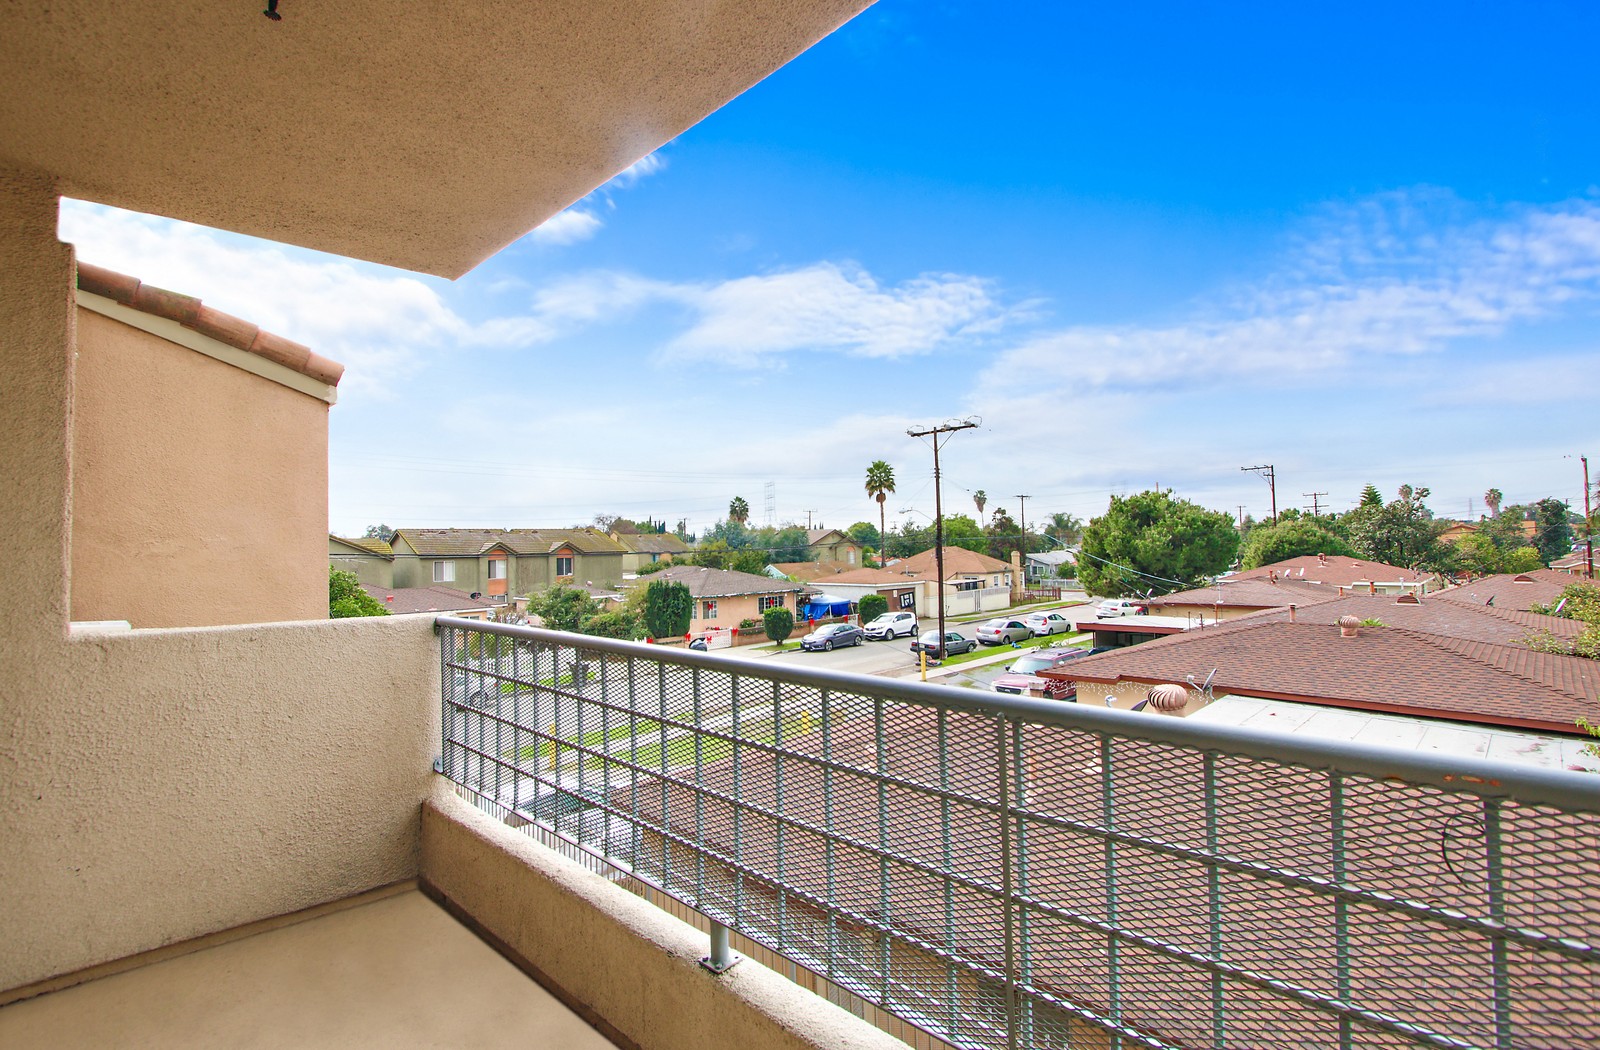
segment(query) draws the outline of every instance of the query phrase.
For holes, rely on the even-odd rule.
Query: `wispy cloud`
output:
[[[1499,336],[1514,324],[1540,320],[1571,301],[1600,299],[1600,207],[1586,200],[1547,208],[1520,208],[1494,220],[1463,220],[1464,205],[1445,194],[1425,192],[1387,195],[1325,213],[1309,224],[1294,250],[1273,275],[1234,294],[1197,305],[1190,320],[1165,325],[1080,326],[1038,334],[999,357],[983,377],[980,391],[991,396],[1012,385],[1021,371],[1034,383],[1056,384],[1073,389],[1169,388],[1214,381],[1244,379],[1247,385],[1300,382],[1366,361],[1444,351],[1462,340]]]
[[[592,239],[605,223],[595,211],[601,204],[608,210],[616,209],[614,192],[631,188],[644,179],[665,169],[667,161],[659,152],[654,152],[639,159],[579,201],[551,218],[529,233],[526,239],[534,243],[554,247],[566,246]]]
[[[529,233],[527,238],[536,243],[554,246],[564,246],[581,242],[594,236],[603,225],[603,221],[589,211],[575,205],[562,211]]]

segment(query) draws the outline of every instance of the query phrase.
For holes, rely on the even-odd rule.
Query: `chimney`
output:
[[[1292,603],[1289,606],[1289,623],[1297,623],[1297,608],[1296,604]]]
[[[1275,569],[1273,570],[1269,570],[1269,581],[1275,585],[1278,581],[1278,575]]]
[[[1341,637],[1353,638],[1358,637],[1361,621],[1354,616],[1348,614],[1340,617],[1337,622],[1340,629]]]
[[[395,599],[394,595],[390,594],[386,596],[386,602],[393,603]]]
[[[1324,552],[1317,555],[1319,566],[1325,566],[1327,563],[1327,558]]]

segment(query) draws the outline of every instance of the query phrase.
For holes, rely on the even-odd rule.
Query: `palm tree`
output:
[[[1058,512],[1051,515],[1050,524],[1045,530],[1046,534],[1064,544],[1074,544],[1081,538],[1082,526],[1082,521],[1069,512]]]
[[[735,497],[730,503],[728,513],[729,519],[743,525],[748,520],[750,509],[746,500],[741,497]]]
[[[1492,487],[1484,493],[1484,502],[1488,506],[1490,513],[1490,517],[1496,518],[1499,516],[1500,506],[1503,500],[1503,493],[1497,488]]]
[[[985,491],[980,489],[973,493],[973,497],[978,513],[979,524],[982,524],[987,498]]]
[[[879,565],[882,566],[886,560],[885,555],[887,544],[885,506],[887,495],[895,491],[895,480],[892,466],[882,459],[871,462],[866,472],[865,491],[879,503],[880,521]]]

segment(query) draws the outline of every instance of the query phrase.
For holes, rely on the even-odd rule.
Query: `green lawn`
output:
[[[979,645],[975,651],[949,657],[941,664],[946,667],[971,662],[1004,651],[1020,652],[1032,649],[1054,645],[1075,644],[1091,637],[1087,634],[1069,633],[1042,637],[1035,637],[1019,643],[1014,651],[1008,645],[992,646]]]

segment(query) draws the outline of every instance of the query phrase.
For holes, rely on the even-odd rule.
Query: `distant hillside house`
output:
[[[807,535],[808,549],[812,560],[822,562],[842,562],[852,567],[856,567],[862,564],[861,547],[846,534],[836,529],[809,529]]]

